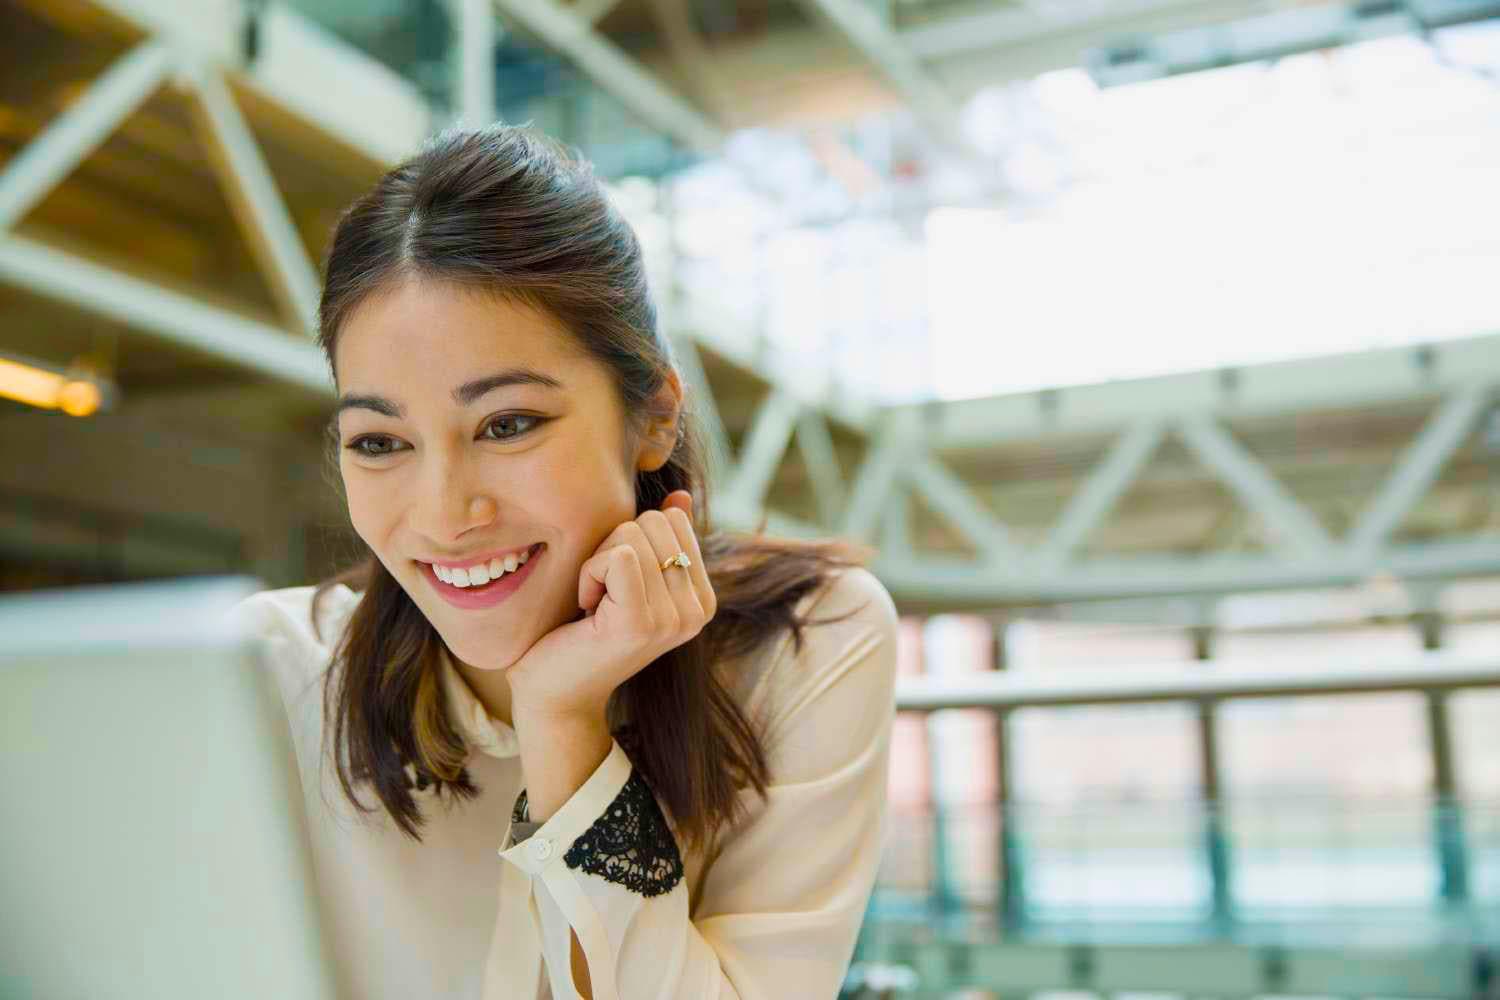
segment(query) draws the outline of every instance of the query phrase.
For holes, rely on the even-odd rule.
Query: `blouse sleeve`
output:
[[[841,986],[877,872],[886,831],[885,809],[889,743],[894,711],[896,611],[883,586],[865,569],[843,570],[811,609],[817,619],[855,612],[837,623],[807,627],[800,651],[773,665],[775,694],[764,731],[771,777],[765,800],[747,790],[749,814],[721,836],[694,903],[689,899],[679,848],[653,793],[616,741],[595,773],[543,824],[523,824],[519,799],[512,826],[529,834],[500,850],[501,856],[525,873],[534,893],[528,903],[555,999],[580,997],[571,974],[572,938],[575,933],[587,963],[593,1000],[613,1000],[835,998]]]

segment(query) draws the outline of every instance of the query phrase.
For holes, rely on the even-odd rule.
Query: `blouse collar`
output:
[[[448,716],[453,725],[463,737],[467,745],[497,758],[516,757],[519,752],[518,738],[513,727],[490,715],[456,667],[446,646],[440,644],[439,660]]]

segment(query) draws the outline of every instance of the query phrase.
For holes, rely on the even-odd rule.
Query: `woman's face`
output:
[[[340,394],[338,421],[340,466],[354,528],[435,627],[455,657],[477,669],[502,669],[516,662],[539,637],[578,615],[578,575],[582,564],[617,525],[635,517],[635,468],[657,468],[667,457],[643,445],[633,464],[625,464],[623,411],[605,368],[579,351],[553,321],[521,305],[435,282],[408,280],[365,301],[347,320],[335,346],[335,368]],[[479,580],[525,552],[528,561],[497,579],[459,587],[451,570],[483,567]]]

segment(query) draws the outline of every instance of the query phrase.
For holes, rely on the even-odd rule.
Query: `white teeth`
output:
[[[479,586],[499,578],[507,572],[514,572],[530,558],[531,552],[528,548],[519,554],[512,553],[502,558],[493,558],[486,564],[481,563],[466,569],[445,567],[432,563],[433,570],[438,579],[457,587]]]

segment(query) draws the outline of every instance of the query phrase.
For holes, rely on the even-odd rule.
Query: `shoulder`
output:
[[[889,592],[874,574],[861,566],[837,570],[824,584],[798,602],[798,615],[809,622],[802,630],[802,643],[785,642],[769,666],[764,710],[766,743],[776,781],[799,780],[837,768],[841,762],[859,754],[888,727],[894,711],[898,614]]]
[[[898,614],[889,592],[874,573],[860,565],[835,570],[822,585],[803,597],[799,610],[804,615],[810,614],[818,619],[848,615],[855,632],[889,633],[894,638],[898,623]]]
[[[870,570],[857,566],[837,569],[818,587],[802,597],[796,608],[797,617],[807,623],[801,630],[801,643],[788,634],[771,668],[781,675],[781,684],[827,684],[837,681],[850,669],[859,667],[868,672],[879,672],[888,659],[894,677],[894,659],[899,620],[894,602],[885,586]]]
[[[327,589],[314,609],[315,585],[262,590],[245,597],[230,609],[229,616],[244,633],[265,643],[272,658],[282,667],[296,666],[308,670],[324,665],[349,613],[358,601],[360,595],[341,583]]]

